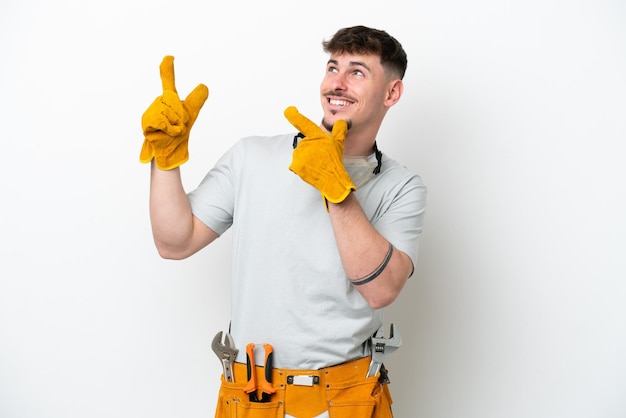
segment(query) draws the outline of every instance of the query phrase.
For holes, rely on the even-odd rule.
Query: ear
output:
[[[389,83],[387,91],[387,95],[384,103],[386,107],[390,107],[397,103],[400,99],[402,95],[403,91],[403,84],[402,80],[398,79],[394,79]]]

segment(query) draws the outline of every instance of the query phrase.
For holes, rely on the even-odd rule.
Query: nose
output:
[[[340,75],[339,75],[334,79],[333,84],[333,89],[336,90],[341,91],[346,90],[346,81],[344,76]]]
[[[345,76],[341,73],[337,73],[330,76],[329,75],[328,83],[329,89],[333,91],[345,91],[347,86]]]

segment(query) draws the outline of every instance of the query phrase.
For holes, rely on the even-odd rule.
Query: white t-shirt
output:
[[[245,345],[251,342],[272,344],[274,349],[274,367],[291,369],[318,369],[368,355],[369,347],[365,344],[382,324],[382,310],[373,310],[348,280],[342,267],[329,217],[319,192],[288,169],[292,158],[294,134],[269,137],[244,137],[228,151],[207,174],[198,187],[188,195],[194,216],[220,235],[232,226],[233,244],[231,334],[239,350],[237,362],[245,362]],[[405,252],[416,263],[425,206],[426,189],[419,177],[383,154],[382,171],[358,189],[355,194],[371,223],[396,249]],[[263,364],[260,356],[256,364]]]

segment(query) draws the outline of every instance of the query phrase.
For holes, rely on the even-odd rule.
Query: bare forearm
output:
[[[153,161],[151,168],[150,199],[150,216],[154,240],[160,255],[166,258],[183,258],[185,250],[191,238],[193,230],[193,218],[189,202],[183,187],[179,168],[165,171],[157,168]]]
[[[355,196],[351,194],[344,202],[337,204],[329,203],[329,212],[340,255],[346,274],[351,281],[357,282],[364,278],[377,274],[374,279],[363,284],[355,286],[373,308],[380,308],[388,305],[394,301],[402,289],[412,270],[412,263],[407,255],[392,248],[392,253],[387,263],[383,264],[390,249],[390,243],[376,231],[364,214]]]

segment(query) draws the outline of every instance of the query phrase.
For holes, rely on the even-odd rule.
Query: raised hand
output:
[[[194,88],[184,101],[181,101],[176,90],[174,73],[173,56],[165,56],[160,66],[160,73],[162,84],[163,94],[155,99],[142,116],[142,128],[145,139],[140,154],[140,162],[147,163],[155,159],[156,166],[163,170],[169,170],[179,166],[189,160],[188,143],[190,131],[201,109],[209,94],[207,86],[200,84]]]

